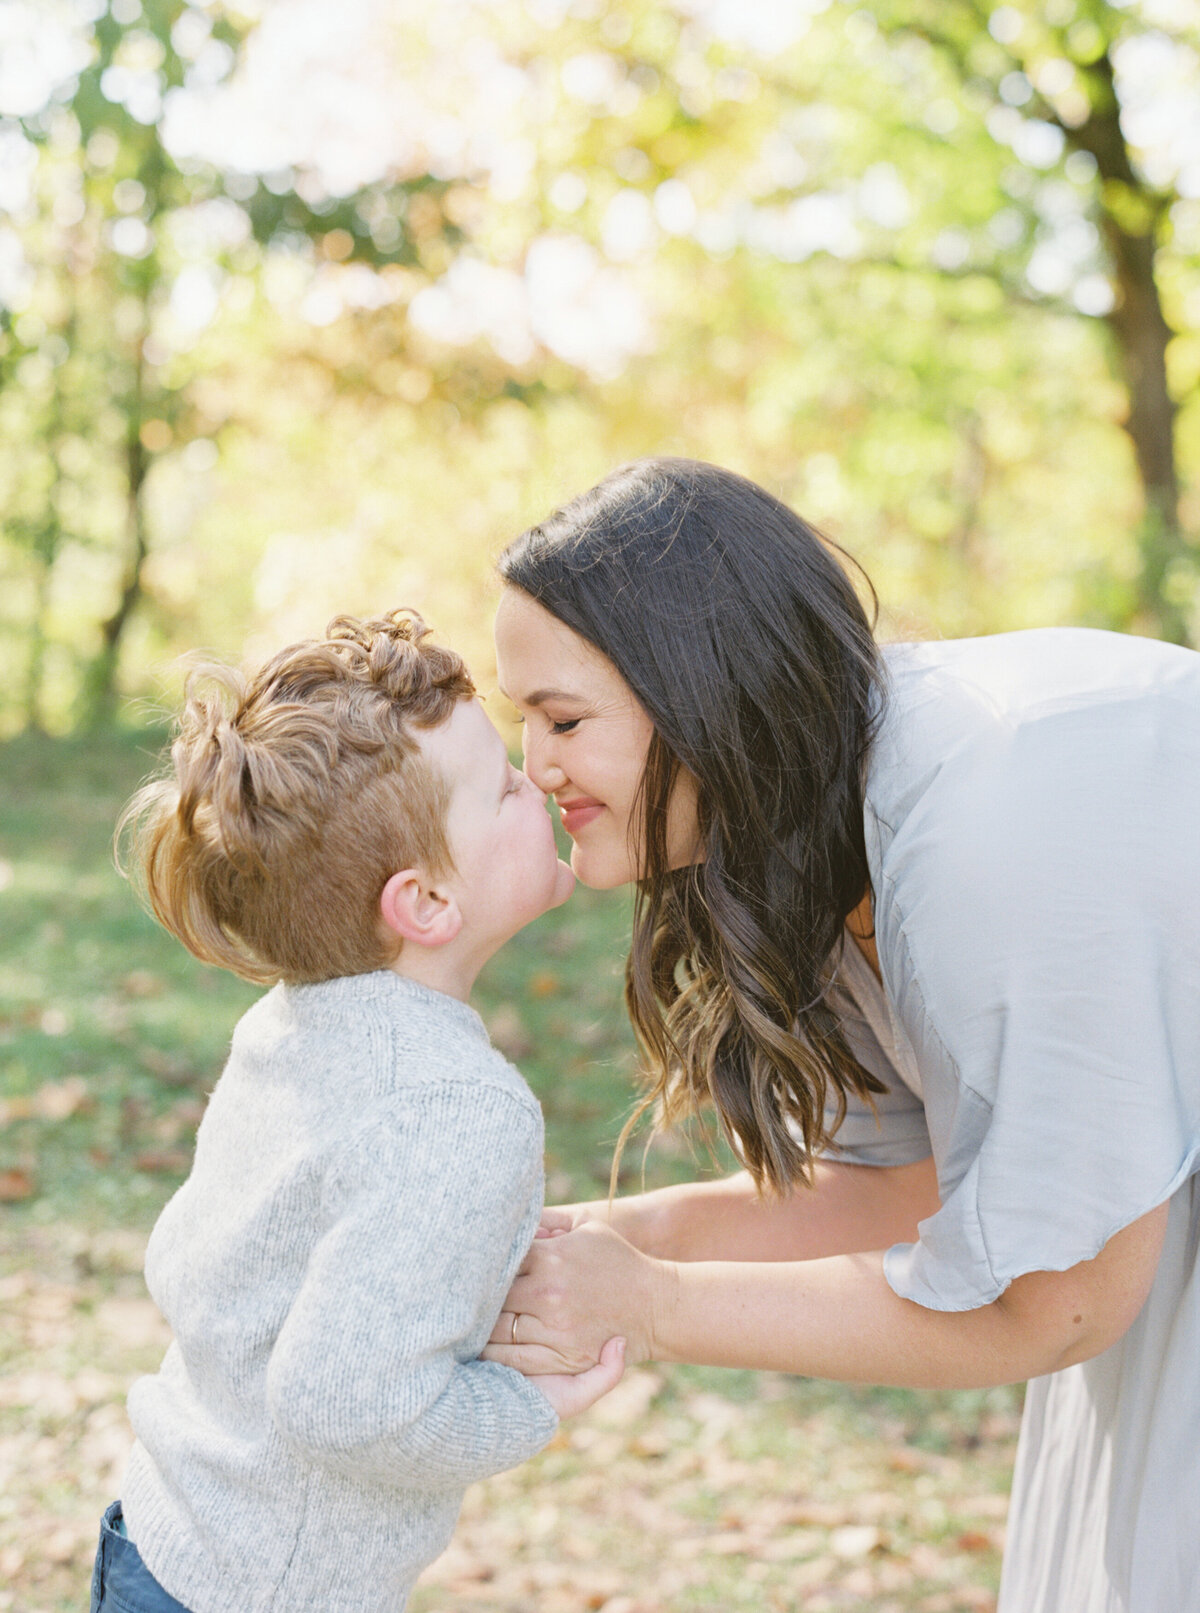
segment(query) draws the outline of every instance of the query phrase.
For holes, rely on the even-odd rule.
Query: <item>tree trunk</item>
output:
[[[26,670],[22,723],[22,728],[37,734],[44,732],[42,721],[42,687],[47,639],[44,625],[49,605],[51,574],[51,563],[38,554],[40,568],[35,587],[35,597],[29,635],[29,651]]]
[[[1130,400],[1124,426],[1132,442],[1146,506],[1140,534],[1139,608],[1147,627],[1168,640],[1188,642],[1189,616],[1172,582],[1182,563],[1189,567],[1192,553],[1183,533],[1180,517],[1180,490],[1173,435],[1177,409],[1168,389],[1166,353],[1172,334],[1163,313],[1156,280],[1156,235],[1164,203],[1149,193],[1134,172],[1121,126],[1111,60],[1106,52],[1086,70],[1092,111],[1082,125],[1064,130],[1070,142],[1096,159],[1100,180],[1100,225],[1114,271],[1116,301],[1107,319]]]
[[[144,361],[140,339],[136,355],[133,394],[127,420],[125,452],[126,468],[126,514],[127,558],[121,593],[115,610],[101,625],[101,648],[84,677],[82,725],[90,730],[111,724],[116,710],[116,676],[123,634],[142,595],[142,574],[149,547],[144,499],[148,457],[142,441]]]

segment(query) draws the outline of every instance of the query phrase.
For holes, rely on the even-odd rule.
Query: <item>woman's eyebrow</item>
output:
[[[557,699],[578,699],[578,695],[571,692],[553,688],[541,688],[528,695],[520,704],[535,707],[539,706],[547,701]]]

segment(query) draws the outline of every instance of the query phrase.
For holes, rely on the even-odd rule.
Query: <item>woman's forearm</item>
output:
[[[1165,1224],[1165,1206],[1116,1234],[1096,1258],[1063,1272],[1033,1272],[1015,1280],[998,1300],[972,1311],[938,1312],[897,1296],[886,1282],[881,1253],[852,1254],[804,1262],[754,1265],[715,1262],[654,1264],[648,1305],[651,1333],[645,1348],[654,1359],[783,1371],[844,1381],[919,1387],[984,1387],[1037,1376],[1092,1357],[1119,1339],[1139,1311],[1153,1278]]]
[[[916,1238],[918,1223],[938,1208],[937,1183],[931,1159],[907,1166],[878,1168],[823,1161],[816,1165],[813,1187],[797,1187],[786,1201],[759,1198],[749,1175],[742,1172],[724,1179],[690,1183],[614,1200],[610,1224],[638,1249],[658,1259],[676,1261],[795,1261],[882,1248]],[[587,1207],[590,1218],[609,1221],[607,1206],[601,1202]]]
[[[864,1253],[805,1262],[745,1266],[714,1262],[681,1263],[672,1267],[654,1306],[654,1333],[647,1348],[652,1359],[778,1371],[840,1381],[916,1387],[983,1387],[1036,1375],[1059,1364],[1039,1347],[1031,1351],[1016,1350],[996,1306],[965,1313],[936,1313],[897,1296],[884,1279],[881,1253]]]

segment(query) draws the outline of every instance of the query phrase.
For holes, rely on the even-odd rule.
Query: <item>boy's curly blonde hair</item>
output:
[[[336,616],[322,639],[290,645],[249,678],[227,666],[205,665],[193,670],[172,750],[172,774],[143,787],[128,804],[117,826],[118,866],[138,879],[153,914],[198,957],[257,983],[310,983],[380,968],[393,961],[398,945],[383,928],[377,905],[390,874],[417,864],[437,876],[452,866],[445,831],[447,786],[420,756],[415,731],[437,727],[475,688],[459,655],[427,640],[429,630],[416,612],[401,610],[371,621]]]

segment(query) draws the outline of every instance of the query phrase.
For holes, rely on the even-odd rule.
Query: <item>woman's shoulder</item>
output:
[[[1149,692],[1178,685],[1193,691],[1200,685],[1200,656],[1195,651],[1152,639],[1091,628],[1051,627],[960,639],[891,643],[880,647],[893,689],[941,678],[970,688],[1000,709],[1014,709],[1066,699],[1108,698],[1123,693]]]
[[[1134,934],[1171,935],[1173,946],[1200,965],[1200,918],[1180,894],[1200,882],[1200,838],[1195,833],[1195,801],[1200,798],[1200,654],[1158,642],[1093,631],[1059,629],[898,648],[888,654],[892,686],[866,778],[864,823],[881,961],[895,991],[909,977],[922,979],[927,1001],[941,1004],[945,1021],[970,1010],[971,1000],[1012,1001],[1012,960],[1037,956],[1040,945],[1078,961],[1115,928],[1134,946]]]
[[[1164,743],[1150,746],[1159,765],[1188,774],[1200,765],[1200,653],[1158,641],[1090,629],[1048,628],[969,639],[893,644],[882,648],[887,676],[883,710],[868,769],[866,803],[880,823],[895,830],[919,804],[926,811],[940,808],[953,817],[974,782],[994,792],[997,776],[1003,780],[1002,795],[1021,794],[1075,769],[1099,770],[1098,781],[1111,766],[1137,762],[1155,735]]]

